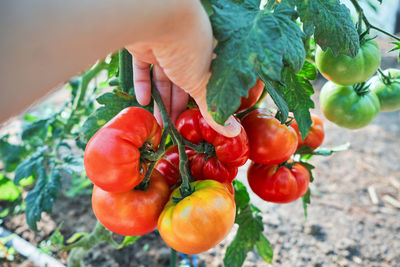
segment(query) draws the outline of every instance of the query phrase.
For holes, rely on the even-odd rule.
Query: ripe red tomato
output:
[[[226,137],[218,133],[209,126],[202,116],[198,108],[192,108],[182,113],[178,118],[176,122],[176,126],[178,130],[185,139],[195,144],[203,144],[210,150],[205,153],[195,153],[189,157],[189,163],[193,177],[198,180],[211,179],[223,182],[231,183],[237,174],[238,167],[243,165],[247,160],[249,155],[249,151],[247,135],[243,128],[238,136],[231,138]]]
[[[305,145],[313,149],[314,150],[319,147],[322,143],[324,139],[324,131],[322,119],[318,116],[313,114],[311,114],[312,124],[308,133],[305,139],[303,140],[300,133],[297,122],[294,120],[292,124],[290,124],[290,128],[291,126],[295,130],[298,137],[298,148]]]
[[[229,232],[234,224],[236,209],[234,197],[224,185],[214,180],[204,180],[191,183],[191,187],[195,189],[194,193],[186,197],[177,203],[172,199],[178,199],[182,198],[179,188],[175,189],[160,216],[158,222],[158,229],[161,236],[168,245],[178,251],[187,254],[196,254],[204,252],[218,244]]]
[[[242,124],[245,129],[249,139],[250,149],[250,159],[258,163],[265,164],[279,164],[289,159],[297,149],[298,139],[296,133],[293,128],[288,127],[284,124],[281,124],[279,121],[266,111],[261,109],[256,109],[245,116],[242,120]]]
[[[239,107],[236,112],[237,113],[242,112],[248,109],[254,105],[259,99],[263,92],[264,86],[265,86],[264,82],[260,79],[258,78],[254,86],[248,90],[248,97],[242,97],[241,99],[241,103]]]
[[[146,147],[156,150],[160,142],[161,134],[161,130],[156,120],[152,114],[143,108],[135,107],[130,107],[123,110],[99,130],[89,141],[86,147],[84,157],[84,166],[89,179],[97,186],[106,191],[111,192],[125,192],[132,189],[141,182],[144,176],[144,171],[141,171],[140,156],[139,148],[146,143]]]
[[[309,171],[299,163],[295,163],[291,170],[285,166],[273,165],[265,165],[252,162],[251,166],[249,167],[247,175],[249,184],[253,192],[266,201],[277,203],[288,203],[296,200],[302,196],[307,192],[310,179]]]
[[[181,180],[181,178],[179,168],[179,153],[178,148],[175,144],[166,150],[162,158],[158,161],[156,166],[155,167],[162,175],[166,180],[170,187],[177,184],[180,184]],[[186,154],[187,154],[189,158],[196,153],[193,149],[186,148]]]
[[[94,213],[97,218],[106,228],[115,233],[122,235],[134,236],[146,234],[152,232],[156,227],[159,216],[168,200],[170,192],[167,182],[157,170],[153,170],[148,188],[144,191],[136,189],[121,193],[114,193],[105,191],[95,185],[93,189],[92,198],[92,206]]]

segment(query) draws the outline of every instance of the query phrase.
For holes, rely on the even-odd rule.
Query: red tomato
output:
[[[140,156],[139,148],[146,143],[146,147],[156,150],[160,142],[161,134],[161,130],[153,115],[145,109],[137,107],[130,107],[123,110],[119,113],[99,130],[89,141],[85,149],[84,162],[85,169],[89,179],[97,186],[106,191],[111,192],[125,192],[131,190],[142,181],[145,172],[141,171]]]
[[[94,213],[97,218],[106,228],[115,233],[122,235],[134,236],[146,234],[153,231],[156,227],[159,216],[168,200],[170,192],[168,184],[158,171],[154,170],[151,175],[150,179],[150,183],[148,187],[145,191],[137,190],[136,189],[121,193],[114,193],[105,191],[95,185],[93,189],[92,198],[92,206]]]
[[[236,210],[234,197],[224,185],[214,180],[204,180],[191,183],[191,187],[195,189],[194,193],[184,198],[177,203],[173,200],[182,198],[179,188],[175,189],[160,216],[158,222],[158,226],[159,232],[164,241],[171,247],[180,252],[187,254],[196,254],[204,252],[218,244],[230,231],[234,223]]]
[[[248,97],[242,97],[241,99],[241,103],[239,107],[236,112],[237,113],[242,112],[248,109],[254,105],[259,99],[263,92],[264,86],[265,86],[264,82],[260,79],[258,78],[255,85],[251,88],[249,89],[248,93]]]
[[[273,165],[265,165],[252,162],[251,166],[249,167],[247,175],[249,184],[253,192],[266,201],[277,203],[288,203],[296,200],[305,194],[308,189],[310,178],[309,172],[305,167],[298,163],[295,163],[291,170],[285,166]]]
[[[281,124],[278,120],[264,110],[260,109],[256,109],[245,116],[242,120],[242,124],[245,129],[249,139],[250,149],[250,159],[258,163],[265,164],[279,164],[289,159],[292,154],[296,151],[298,142],[296,133],[293,128],[288,127],[284,124]]]
[[[290,123],[290,127],[291,127],[295,130],[298,137],[298,148],[305,145],[313,149],[314,150],[319,147],[322,143],[324,139],[324,131],[322,119],[318,116],[313,114],[311,114],[312,122],[309,132],[304,140],[303,141],[296,121],[293,121],[291,125]]]
[[[241,132],[238,136],[231,138],[226,137],[218,133],[209,126],[203,118],[198,108],[192,108],[182,113],[177,120],[176,125],[177,129],[185,139],[195,144],[205,144],[209,150],[207,153],[196,153],[189,157],[189,163],[193,177],[198,180],[212,179],[222,182],[232,182],[236,176],[239,166],[242,166],[247,160],[249,155],[249,151],[247,135],[243,128]]]
[[[181,180],[181,178],[179,168],[179,153],[178,148],[175,144],[166,150],[162,158],[158,161],[156,166],[155,169],[157,169],[162,175],[166,180],[170,187],[177,184],[180,184]],[[195,151],[189,148],[186,148],[186,154],[190,157],[195,154]]]

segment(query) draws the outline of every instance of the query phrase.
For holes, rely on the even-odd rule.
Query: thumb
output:
[[[213,119],[211,115],[208,111],[208,108],[205,95],[204,96],[196,99],[195,100],[199,107],[201,113],[206,122],[217,132],[227,137],[234,137],[238,135],[241,131],[242,127],[239,121],[232,116],[229,117],[225,123],[225,126],[219,124]]]

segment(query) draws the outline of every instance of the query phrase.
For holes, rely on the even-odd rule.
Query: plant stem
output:
[[[172,247],[171,249],[170,258],[170,267],[176,267],[176,260],[177,256],[176,249],[175,251]]]
[[[357,1],[358,0],[351,0],[351,1],[359,16],[360,18],[361,16],[362,20],[366,26],[368,31],[371,29],[373,29],[382,33],[398,41],[400,41],[400,38],[392,34],[387,32],[382,29],[371,24],[365,15],[363,10]],[[358,26],[361,27],[361,26],[362,25]]]
[[[133,75],[132,58],[131,54],[125,49],[121,49],[119,52],[119,85],[122,91],[128,94],[133,87]]]
[[[182,197],[186,197],[192,193],[192,190],[190,184],[190,179],[191,175],[188,166],[188,158],[185,151],[185,143],[183,138],[175,127],[170,118],[160,95],[153,82],[152,83],[151,91],[153,97],[159,108],[162,118],[164,126],[164,130],[170,133],[173,143],[178,146],[179,154],[179,167],[182,179],[182,183],[181,188]]]

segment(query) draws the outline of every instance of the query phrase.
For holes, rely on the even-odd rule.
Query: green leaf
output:
[[[14,171],[17,166],[27,154],[27,152],[24,146],[17,145],[11,144],[8,141],[8,136],[3,136],[0,140],[0,158],[3,163],[6,172],[10,172]]]
[[[211,0],[200,0],[201,3],[208,16],[211,16],[213,13],[212,5],[211,4]]]
[[[108,79],[109,79],[116,76],[118,72],[119,62],[119,54],[118,52],[113,54],[110,57],[110,61],[107,65],[106,67],[108,74]]]
[[[318,71],[316,66],[312,63],[308,61],[305,61],[303,67],[299,73],[297,73],[298,76],[303,77],[306,79],[310,80],[314,80],[317,79],[318,75]]]
[[[395,46],[394,48],[389,51],[389,52],[398,51],[399,51],[398,60],[399,63],[400,61],[400,42],[393,42],[391,43],[395,45]]]
[[[310,190],[309,188],[305,195],[302,196],[302,200],[304,213],[305,218],[307,218],[308,214],[307,209],[309,204],[311,204],[311,200],[310,198],[311,192],[310,194]]]
[[[235,201],[237,209],[239,210],[243,208],[248,205],[250,201],[250,197],[245,186],[240,182],[234,179],[233,184],[235,192]]]
[[[282,115],[281,123],[282,122],[283,124],[287,120],[289,112],[289,108],[284,98],[283,92],[279,89],[279,83],[269,81],[268,78],[262,76],[262,78],[266,86],[267,91],[271,97],[278,108]]]
[[[53,123],[55,118],[54,117],[50,117],[48,118],[42,119],[31,122],[23,125],[22,134],[22,138],[23,140],[27,140],[33,137],[38,137],[43,140],[46,136],[48,132],[48,127]]]
[[[297,4],[297,10],[303,23],[303,30],[308,35],[314,34],[315,42],[324,50],[331,48],[334,54],[344,54],[352,57],[356,56],[359,50],[359,37],[355,26],[351,18],[349,10],[344,4],[342,4],[337,0],[296,0]]]
[[[298,162],[305,167],[308,171],[310,176],[310,182],[313,182],[314,181],[314,177],[313,176],[312,171],[315,167],[311,164],[303,161]]]
[[[256,248],[258,253],[264,261],[271,264],[273,259],[273,250],[268,239],[262,234],[260,234],[260,238],[258,242],[256,244]]]
[[[0,200],[3,200],[12,202],[19,198],[20,195],[22,190],[15,185],[12,180],[0,173]]]
[[[212,63],[212,75],[207,86],[207,99],[208,107],[217,123],[224,123],[229,116],[237,109],[240,103],[240,97],[247,95],[248,90],[254,85],[258,76],[267,77],[272,80],[280,80],[284,60],[295,70],[301,68],[305,54],[301,39],[302,35],[295,23],[292,22],[293,10],[286,6],[277,7],[276,12],[259,9],[260,1],[244,1],[242,5],[228,0],[217,0],[213,2],[214,13],[211,17],[214,34],[218,42],[215,52],[217,56]]]
[[[24,160],[19,164],[15,170],[14,183],[17,184],[23,179],[32,176],[36,177],[37,175],[38,177],[37,169],[41,168],[44,160],[43,155],[47,149],[46,145],[42,147],[38,147],[36,152],[29,157]]]
[[[305,155],[312,155],[329,156],[336,152],[339,152],[344,151],[349,149],[350,145],[350,143],[346,143],[332,148],[328,148],[320,147],[315,150],[312,150],[312,148],[305,146],[300,147],[296,152],[296,154]]]
[[[262,234],[263,228],[262,218],[258,215],[252,212],[250,205],[246,205],[237,215],[235,221],[239,226],[237,233],[232,243],[228,246],[223,260],[225,266],[240,267],[245,260],[249,251],[253,250],[259,240]]]
[[[91,114],[84,123],[82,127],[82,132],[85,139],[88,140],[104,125],[115,116],[123,109],[130,106],[139,106],[136,100],[133,96],[127,94],[121,91],[116,90],[113,92],[109,92],[104,94],[97,98],[97,103],[104,105]]]
[[[32,230],[37,231],[37,223],[41,218],[41,214],[44,210],[44,212],[51,213],[53,205],[55,201],[59,191],[61,187],[61,177],[60,170],[57,168],[53,169],[49,178],[45,168],[46,167],[42,166],[36,170],[39,176],[37,181],[35,187],[30,191],[25,199],[26,203],[26,219],[29,226]]]
[[[299,130],[302,136],[303,137],[307,136],[309,130],[312,124],[312,122],[309,110],[310,108],[314,108],[314,103],[311,98],[311,96],[314,92],[313,88],[311,84],[308,80],[301,76],[294,74],[293,71],[286,67],[283,73],[283,77],[284,85],[280,86],[280,90],[282,91],[283,97],[288,105],[290,110],[294,113],[294,116],[299,127]]]
[[[123,241],[120,245],[119,248],[122,248],[126,246],[134,244],[141,236],[125,236],[125,237]]]

